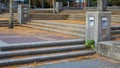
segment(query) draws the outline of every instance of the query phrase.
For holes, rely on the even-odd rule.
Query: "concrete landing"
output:
[[[58,36],[46,34],[42,34],[42,33],[38,35],[34,36],[25,36],[14,34],[8,34],[0,33],[0,45],[7,44],[16,44],[25,43],[29,43],[34,42],[32,43],[37,42],[50,41],[63,40],[67,40],[72,38],[65,38],[62,36]]]

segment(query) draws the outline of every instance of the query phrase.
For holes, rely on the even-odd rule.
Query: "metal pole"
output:
[[[88,7],[90,7],[91,0],[88,0]]]
[[[10,0],[9,4],[10,2],[9,6],[11,7],[9,9],[10,15],[8,28],[12,29],[13,27],[13,17],[14,19],[13,14],[13,0]]]
[[[42,0],[42,10],[44,7],[44,0]]]
[[[69,1],[67,1],[67,7],[71,6],[70,5]]]

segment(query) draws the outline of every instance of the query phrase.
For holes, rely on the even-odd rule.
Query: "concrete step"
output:
[[[9,18],[9,13],[2,13],[4,14],[0,14],[0,17],[5,18]],[[14,19],[17,19],[18,18],[18,14],[16,13],[14,13]]]
[[[36,56],[24,58],[19,58],[21,59],[18,58],[14,59],[16,58],[12,59],[6,59],[0,60],[0,66],[14,65],[19,64],[29,63],[38,62],[51,60],[60,59],[67,58],[80,56],[91,55],[95,54],[95,51],[78,51],[76,52],[69,52],[56,54],[46,55],[40,56]]]
[[[42,9],[44,10],[41,10],[37,9],[39,10],[34,9],[32,10],[31,8],[30,13],[53,13],[53,10],[52,9],[46,10]]]
[[[65,20],[67,18],[47,18],[39,17],[37,18],[33,17],[29,19],[32,20]]]
[[[3,20],[1,21],[0,19],[0,27],[4,27],[9,25],[9,21],[5,20],[7,21]],[[19,23],[15,21],[13,24],[13,25],[18,26],[19,26]]]
[[[56,29],[48,28],[38,27],[30,25],[22,25],[24,26],[34,28],[38,29],[43,30],[54,32],[60,33],[68,35],[80,37],[82,39],[86,38],[85,37],[85,35],[84,34],[74,33],[75,32],[62,31]]]
[[[67,27],[56,25],[57,26],[49,24],[37,23],[27,23],[30,25],[39,26],[47,28],[51,28],[61,30],[65,31],[64,30],[68,31],[72,31],[73,32],[85,34],[85,28],[84,30],[82,29],[78,29],[74,27],[70,28],[72,27],[69,27],[65,26]]]
[[[53,41],[39,42],[31,43],[27,43],[15,44],[11,44],[2,46],[1,44],[0,49],[3,50],[8,50],[19,49],[32,48],[45,47],[59,46],[72,45],[76,44],[75,45],[79,44],[83,44],[85,41],[81,39],[73,39],[71,40],[65,40]]]
[[[81,28],[85,29],[85,25],[72,24],[64,23],[53,22],[45,21],[33,20],[30,21],[33,23],[39,23],[48,24],[60,26],[64,26],[67,27],[65,26],[70,27],[75,27],[79,29]]]
[[[44,54],[48,53],[46,54],[50,53],[63,52],[64,50],[64,52],[68,51],[77,50],[81,50],[86,49],[86,46],[84,45],[68,45],[66,46],[52,47],[50,47],[46,48],[48,47],[42,48],[32,49],[26,50],[28,49],[21,50],[7,51],[3,52],[5,51],[2,52],[1,50],[0,54],[0,58],[7,58],[5,57],[9,58],[8,57],[18,56],[29,55],[40,54]]]
[[[52,14],[54,13],[50,14],[46,14],[36,13],[32,13],[31,15],[30,13],[30,17],[31,21],[32,19],[45,20],[63,20],[67,19],[68,15],[62,14]]]
[[[111,39],[115,39],[120,38],[120,26],[112,26],[111,29],[111,37],[112,35]]]
[[[114,34],[116,35],[112,35],[111,39],[115,39],[120,38],[120,34]]]
[[[111,33],[114,34],[120,34],[120,30],[112,30]]]
[[[114,30],[120,30],[120,26],[112,26],[111,29]]]

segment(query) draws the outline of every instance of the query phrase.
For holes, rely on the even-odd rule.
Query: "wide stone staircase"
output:
[[[69,14],[67,19],[70,20],[84,20],[84,22],[86,17],[85,14]]]
[[[9,13],[3,13],[1,14],[0,15],[0,27],[3,26],[8,26],[9,22]],[[14,16],[14,20],[13,24],[15,25],[19,25],[19,24],[17,20],[17,14],[15,12]]]
[[[112,35],[111,39],[115,39],[120,38],[120,26],[112,26],[111,29],[111,37]]]
[[[59,60],[63,59],[67,58],[65,59],[69,58],[82,56],[86,56],[95,54],[95,51],[93,50],[87,49],[85,45],[84,44],[84,40],[78,39],[75,39],[71,40],[67,40],[53,41],[41,42],[31,43],[17,44],[13,44],[0,46],[1,51],[0,52],[0,67],[12,65],[18,65],[31,63],[38,62],[48,61],[53,60],[58,60],[59,58]]]
[[[52,8],[50,9],[30,9],[30,13],[53,13],[53,9]]]
[[[45,30],[46,31],[58,33],[67,35],[76,37],[77,38],[85,39],[85,25],[69,23],[52,22],[48,20],[49,21],[44,20],[46,21],[42,20],[31,20],[31,21],[24,25],[21,26],[24,26],[34,28],[41,30]],[[113,39],[120,38],[120,26],[112,26],[111,29],[111,39]]]
[[[30,19],[33,20],[66,20],[68,17],[68,15],[64,14],[59,14],[47,13],[31,13],[30,15]]]
[[[9,18],[9,13],[2,13],[1,15],[0,13],[0,18]],[[17,20],[18,18],[18,14],[16,13],[14,13],[14,20]]]
[[[22,25],[25,26],[30,27],[42,30],[46,30],[47,31],[59,33],[68,35],[77,37],[83,39],[85,39],[85,25],[75,24],[62,23],[56,22],[42,21],[44,20],[38,21],[40,20],[31,20],[31,22],[26,23],[28,24]]]

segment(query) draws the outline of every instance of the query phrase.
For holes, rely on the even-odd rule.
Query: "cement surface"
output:
[[[15,44],[26,43],[37,42],[50,41],[63,40],[67,40],[72,38],[64,38],[63,36],[59,36],[46,34],[42,34],[42,33],[38,35],[34,36],[25,36],[14,34],[8,34],[0,33],[0,45],[5,44]]]
[[[50,65],[44,66],[32,67],[35,68],[120,68],[120,64],[116,64],[109,62],[98,59],[91,59],[89,60],[85,60],[77,62],[61,63],[59,64],[52,64]]]

